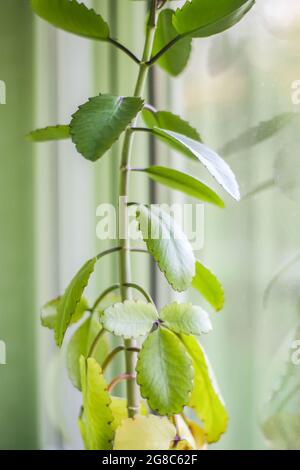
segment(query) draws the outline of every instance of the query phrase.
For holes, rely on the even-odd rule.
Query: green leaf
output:
[[[117,303],[112,306],[107,308],[104,313],[100,318],[104,328],[117,336],[121,336],[127,339],[132,338],[137,338],[141,336],[144,336],[150,332],[153,326],[154,322],[158,320],[158,315],[156,309],[153,304],[140,301],[126,301],[123,303]]]
[[[165,306],[160,312],[160,318],[165,326],[169,328],[176,333],[199,335],[209,333],[212,329],[212,325],[209,316],[201,307],[193,305],[189,303],[181,304],[174,302]]]
[[[142,116],[145,123],[149,128],[153,128],[158,127],[160,128],[177,132],[190,138],[201,142],[202,140],[197,130],[189,124],[189,122],[183,119],[179,116],[173,113],[166,111],[156,111],[155,108],[149,107],[145,107],[142,113]]]
[[[141,110],[143,106],[143,99],[132,97],[123,97],[106,94],[97,96],[89,99],[89,101],[79,107],[78,111],[73,116],[70,126],[72,139],[78,151],[88,160],[95,161],[104,155],[130,124]]]
[[[27,139],[28,141],[37,142],[42,142],[62,140],[69,139],[70,137],[70,129],[68,125],[59,125],[55,126],[49,126],[45,128],[35,130],[28,134]]]
[[[54,329],[55,327],[55,323],[57,315],[57,308],[59,304],[60,300],[60,297],[54,298],[56,299],[51,300],[45,304],[42,308],[40,317],[42,326],[50,329]]]
[[[155,135],[177,151],[194,160],[199,161],[205,166],[210,173],[217,181],[234,199],[239,200],[240,198],[239,188],[234,175],[228,164],[215,152],[203,144],[178,133],[159,128],[154,128],[152,131]]]
[[[111,401],[110,396],[107,390],[107,385],[103,376],[101,368],[93,357],[86,360],[82,355],[80,361],[81,378],[83,399],[84,417],[82,420],[81,429],[84,425],[84,432],[83,434],[88,450],[110,450],[112,447],[112,442],[114,435],[112,424],[114,418],[110,406]]]
[[[145,416],[136,415],[134,419],[130,418],[123,421],[120,427],[117,429],[115,439],[114,450],[168,450],[171,446],[176,435],[176,430],[172,423],[166,418],[162,418],[153,415]]]
[[[222,286],[220,282],[214,274],[210,272],[207,268],[198,261],[196,261],[196,274],[192,282],[192,287],[198,291],[210,304],[217,312],[222,309],[224,305],[224,291]]]
[[[59,303],[57,310],[57,319],[55,323],[55,339],[58,346],[61,347],[65,333],[76,310],[77,306],[81,299],[83,292],[89,281],[89,279],[94,270],[94,268],[97,258],[93,258],[85,263],[78,273],[75,276],[67,288]]]
[[[74,0],[31,0],[31,7],[36,14],[54,26],[74,34],[91,39],[102,40],[107,40],[109,37],[109,28],[107,24],[100,15],[96,13],[93,9],[88,9],[85,5]]]
[[[175,290],[180,291],[187,290],[190,285],[195,274],[195,260],[192,248],[185,235],[175,221],[170,215],[163,211],[158,207],[154,205],[149,208],[140,204],[137,210],[137,218],[142,235],[148,250],[156,261],[160,269],[165,275],[168,282]]]
[[[187,174],[174,169],[158,166],[152,166],[140,171],[147,173],[150,178],[156,182],[160,183],[170,188],[181,192],[196,199],[216,205],[223,208],[224,207],[224,203],[220,197],[211,189],[199,180]]]
[[[278,115],[269,120],[261,122],[257,126],[249,128],[244,132],[225,144],[220,151],[223,155],[229,155],[249,149],[254,146],[259,144],[271,138],[282,130],[290,124],[298,115],[294,112],[290,113],[286,112]]]
[[[139,354],[137,366],[137,381],[140,386],[141,394],[148,402],[151,409],[161,415],[172,415],[180,413],[185,405],[188,403],[193,384],[193,374],[191,361],[184,348],[174,333],[160,327],[146,339]]]
[[[67,349],[67,368],[69,377],[72,383],[77,389],[81,390],[80,373],[79,360],[81,356],[87,358],[92,345],[96,337],[102,329],[102,326],[97,319],[98,315],[94,314],[87,319],[75,332],[70,340]],[[106,339],[103,335],[98,342],[97,348],[94,350],[93,356],[100,365],[102,364],[109,351],[109,347]]]
[[[54,329],[57,316],[57,312],[61,297],[56,297],[58,298],[52,300],[48,302],[42,307],[41,316],[41,322],[42,326],[50,329]],[[81,298],[79,303],[78,303],[75,311],[71,318],[70,324],[75,323],[80,320],[89,307],[86,298]]]
[[[158,60],[157,64],[168,73],[173,76],[179,75],[185,68],[188,62],[191,52],[191,48],[192,38],[186,37],[180,41],[171,48]],[[166,9],[161,11],[158,18],[154,41],[152,56],[153,56],[166,46],[171,41],[175,38],[178,34],[172,23],[174,11],[170,9]]]
[[[240,21],[251,8],[255,4],[255,0],[192,0],[191,2],[187,1],[181,9],[177,9],[173,17],[173,24],[178,33],[184,36],[189,35],[195,38],[206,37],[220,33],[230,28]]]
[[[207,435],[207,440],[209,443],[218,441],[220,436],[227,430],[228,416],[214,376],[204,351],[195,338],[192,336],[181,335],[180,337],[193,362],[194,372],[194,386],[190,400],[189,406],[193,409],[198,417],[203,423],[205,431]]]

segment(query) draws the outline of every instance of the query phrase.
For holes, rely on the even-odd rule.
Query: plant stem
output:
[[[135,63],[140,64],[140,62],[139,58],[135,56],[135,54],[130,51],[126,46],[120,43],[116,40],[112,38],[109,38],[108,41],[110,43],[116,47],[121,50],[131,58]]]
[[[148,302],[153,304],[154,306],[154,302],[150,295],[142,287],[137,284],[133,283],[125,283],[124,286],[130,288],[130,287],[140,292]]]
[[[158,50],[157,54],[148,60],[147,65],[151,66],[163,55],[170,49],[179,41],[185,37],[184,35],[178,35],[167,44],[159,51]]]
[[[120,179],[119,201],[122,201],[122,207],[119,202],[119,229],[125,230],[125,234],[119,234],[120,239],[119,242],[123,249],[120,253],[119,272],[122,300],[130,299],[131,295],[130,288],[126,286],[131,283],[131,274],[130,243],[127,231],[127,208],[129,188],[129,177],[130,173],[129,169],[130,165],[133,140],[133,133],[129,127],[125,134],[121,160]],[[151,10],[147,27],[145,42],[142,60],[139,66],[139,71],[134,93],[134,97],[140,97],[143,93],[148,70],[147,62],[151,58],[156,24],[156,12],[157,0],[152,0]],[[127,393],[128,413],[129,417],[134,417],[139,411],[139,404],[140,400],[138,387],[135,380],[127,380]],[[136,353],[127,350],[137,346],[135,340],[125,340],[125,346],[126,350],[125,354],[126,368],[126,374],[131,376],[135,374],[136,360]],[[136,125],[137,119],[131,125]]]
[[[99,333],[96,336],[91,346],[88,354],[88,358],[92,357],[93,356],[95,352],[99,342],[102,337],[106,332],[104,329],[101,329]]]
[[[92,313],[93,313],[100,303],[104,300],[107,295],[116,290],[122,288],[122,284],[114,284],[101,293],[99,297],[96,300],[92,308],[88,310]],[[123,286],[128,288],[132,288],[140,292],[145,298],[148,302],[154,304],[153,300],[149,294],[142,287],[137,284],[133,283],[127,283],[123,284]]]
[[[123,346],[119,346],[117,347],[111,351],[111,352],[105,359],[101,367],[102,369],[102,373],[104,373],[107,367],[119,352],[124,351],[125,348]]]
[[[99,297],[96,300],[91,310],[92,310],[93,313],[97,307],[101,302],[103,300],[104,300],[107,295],[115,290],[119,289],[120,287],[120,285],[118,284],[114,284],[101,293]]]
[[[121,382],[125,380],[128,381],[133,381],[135,380],[135,376],[134,374],[130,374],[124,373],[126,374],[121,374],[112,380],[108,387],[108,392],[111,393],[115,387],[117,385]]]

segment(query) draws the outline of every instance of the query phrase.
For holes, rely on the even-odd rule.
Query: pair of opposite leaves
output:
[[[112,442],[115,437],[115,433],[121,421],[115,422],[114,411],[115,400],[111,398],[106,390],[107,386],[101,372],[101,368],[93,358],[86,360],[83,356],[80,361],[81,363],[81,377],[83,396],[84,416],[79,423],[87,448],[92,449],[106,449],[112,447]],[[206,442],[216,442],[222,433],[226,431],[228,417],[208,363],[203,351],[195,338],[184,335],[181,338],[193,362],[195,373],[193,390],[190,399],[189,405],[195,412],[199,419],[203,422]]]

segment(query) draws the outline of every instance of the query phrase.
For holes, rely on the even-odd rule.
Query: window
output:
[[[240,204],[226,198],[226,210],[201,206],[194,228],[198,234],[198,257],[217,274],[225,288],[225,309],[218,315],[212,314],[214,333],[204,341],[230,414],[229,431],[215,448],[233,449],[300,448],[299,417],[300,350],[299,299],[300,226],[299,221],[300,170],[298,145],[300,101],[300,65],[299,61],[300,5],[294,0],[266,0],[259,3],[240,24],[222,35],[194,41],[192,57],[186,70],[172,85],[162,70],[153,69],[154,85],[149,91],[149,100],[159,109],[171,109],[192,123],[200,132],[205,142],[227,159],[237,176],[243,194]],[[1,0],[0,5],[0,148],[2,170],[0,174],[1,230],[0,258],[2,269],[0,286],[0,448],[82,448],[76,422],[82,399],[69,382],[65,368],[66,350],[58,353],[51,335],[39,326],[39,308],[45,301],[60,294],[84,260],[112,245],[113,241],[97,239],[98,208],[101,203],[117,203],[114,190],[117,184],[118,150],[117,144],[100,162],[93,165],[80,158],[71,143],[66,141],[34,147],[22,139],[31,128],[58,123],[68,123],[78,104],[99,93],[109,92],[129,95],[133,92],[122,77],[135,77],[137,67],[111,45],[84,40],[55,29],[33,16],[27,0]],[[102,0],[84,0],[109,19],[114,35],[136,49],[144,27],[140,20],[146,1]],[[137,135],[134,156],[136,166],[155,161],[158,155],[175,168],[195,173],[205,181],[208,177],[161,144]],[[152,287],[152,292],[161,306],[171,300],[168,285],[147,257],[135,261],[133,276]],[[148,183],[144,176],[133,174],[132,179],[132,200],[137,193],[140,200],[168,203],[186,202],[185,198]],[[117,266],[107,259],[98,268],[89,292],[91,298],[116,279]],[[171,7],[181,5],[184,1],[173,1]],[[271,392],[279,379],[278,393]],[[195,304],[203,301],[194,293]]]

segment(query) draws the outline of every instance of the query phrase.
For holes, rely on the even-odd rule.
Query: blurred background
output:
[[[226,209],[221,211],[212,207],[205,207],[204,225],[196,229],[204,233],[204,246],[197,256],[211,267],[223,283],[226,295],[225,309],[219,315],[213,314],[214,332],[204,340],[229,412],[230,420],[228,432],[214,448],[233,449],[300,449],[300,365],[292,354],[300,337],[299,321],[300,307],[300,171],[299,144],[300,82],[300,5],[294,0],[260,0],[240,24],[220,36],[194,41],[191,59],[184,73],[172,81],[162,70],[154,70],[148,98],[160,109],[170,109],[190,121],[200,132],[205,142],[225,157],[237,175],[243,197],[239,205],[226,198]],[[124,55],[107,44],[97,44],[56,30],[32,14],[29,0],[0,0],[0,212],[1,228],[0,237],[0,449],[40,449],[82,448],[76,424],[81,398],[68,381],[65,369],[65,350],[58,354],[50,331],[41,329],[39,318],[41,304],[63,292],[71,277],[86,259],[109,246],[109,242],[99,241],[96,236],[97,208],[103,202],[116,203],[118,145],[100,162],[92,164],[79,157],[70,141],[33,146],[24,136],[34,128],[59,123],[68,123],[78,105],[100,92],[131,95],[137,67]],[[114,36],[141,55],[146,1],[96,0],[83,2],[97,9],[111,25]],[[150,287],[160,306],[167,303],[172,296],[163,278],[145,258],[138,258],[134,263],[134,275]],[[140,135],[136,140],[134,158],[139,164],[160,159],[182,168],[182,158]],[[177,195],[152,186],[141,175],[132,178],[132,194],[145,201],[168,202],[185,201]],[[87,295],[92,299],[117,277],[115,258],[101,264]],[[202,302],[197,295],[191,293],[195,302]],[[184,3],[172,1],[172,7]]]

